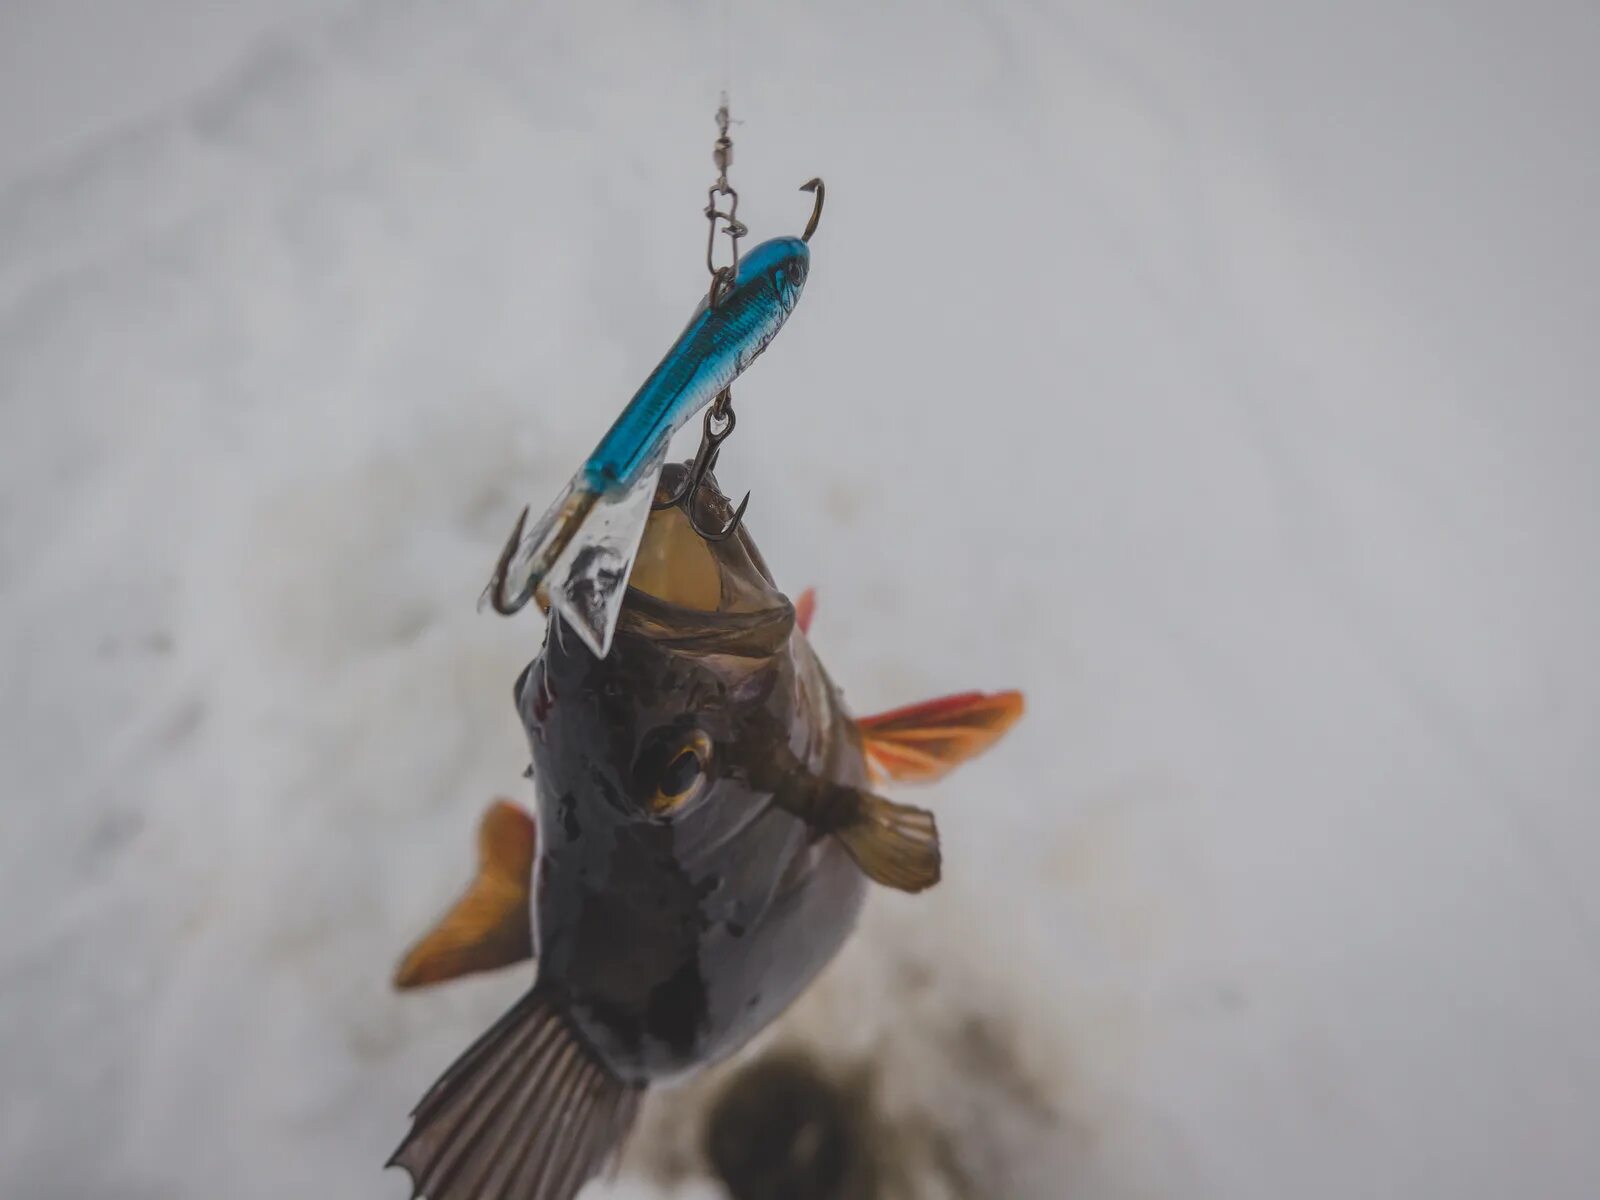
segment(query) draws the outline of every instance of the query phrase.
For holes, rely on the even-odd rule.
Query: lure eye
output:
[[[805,261],[797,258],[795,261],[774,270],[773,278],[780,300],[786,311],[793,308],[798,299],[800,290],[806,279],[807,269]]]
[[[705,785],[712,749],[711,739],[702,731],[694,729],[685,737],[671,744],[663,757],[664,761],[654,775],[653,793],[646,802],[653,816],[667,816],[681,809],[700,794]]]

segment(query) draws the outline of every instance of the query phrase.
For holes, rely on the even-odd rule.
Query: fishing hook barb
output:
[[[701,442],[686,476],[667,497],[654,503],[653,511],[681,506],[695,532],[707,542],[722,542],[736,531],[748,506],[750,495],[748,491],[727,521],[719,527],[702,525],[696,500],[710,472],[714,469],[721,445],[731,434],[736,424],[736,417],[731,407],[729,391],[724,390],[706,411]]]

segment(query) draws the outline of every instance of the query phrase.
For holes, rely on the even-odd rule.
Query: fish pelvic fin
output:
[[[394,975],[394,986],[401,991],[514,964],[533,957],[530,892],[537,841],[537,825],[524,810],[502,798],[491,804],[481,820],[478,835],[478,865],[476,877],[454,906],[406,954]]]
[[[864,873],[876,883],[910,893],[921,892],[939,882],[941,874],[941,850],[934,814],[921,808],[898,804],[875,794],[853,788],[839,788],[848,798],[841,806],[847,814],[831,830]]]
[[[538,986],[515,1005],[446,1071],[414,1109],[412,1128],[386,1166],[401,1166],[411,1176],[413,1195],[435,1200],[571,1200],[619,1149],[636,1116],[644,1088],[622,1082],[596,1059],[558,1005]]]
[[[1021,692],[1012,690],[993,693],[965,692],[858,719],[865,753],[876,778],[886,778],[899,782],[932,782],[994,745],[1023,714],[1026,702]]]

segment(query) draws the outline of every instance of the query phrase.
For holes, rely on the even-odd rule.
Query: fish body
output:
[[[801,238],[781,237],[762,242],[742,257],[732,285],[714,306],[703,299],[688,324],[551,507],[536,524],[513,535],[515,549],[499,564],[485,596],[512,595],[512,609],[538,593],[599,656],[608,653],[628,578],[671,436],[739,377],[774,338],[798,302],[809,273],[810,250]]]
[[[798,609],[779,591],[746,529],[713,544],[696,534],[680,508],[653,513],[631,579],[611,654],[598,657],[553,613],[540,656],[520,675],[513,692],[532,755],[537,819],[498,804],[484,821],[479,878],[454,909],[406,958],[396,982],[408,986],[535,957],[535,986],[426,1095],[395,1158],[429,1200],[569,1200],[624,1139],[645,1087],[671,1080],[730,1055],[779,1015],[835,955],[856,923],[870,879],[915,892],[937,881],[941,864],[932,815],[874,794],[870,782],[885,750],[920,764],[924,779],[991,743],[1020,712],[1020,696],[971,694],[935,703],[936,722],[916,715],[928,707],[854,720],[805,636],[811,605]],[[669,490],[681,481],[684,467],[673,465],[662,482]],[[726,514],[726,498],[711,488],[704,499]]]
[[[719,634],[689,652],[657,641],[632,618],[666,607],[643,596],[629,602],[611,654],[599,660],[573,638],[563,650],[559,636],[529,674],[518,705],[530,734],[542,840],[536,908],[541,979],[557,991],[587,1042],[620,1078],[638,1083],[681,1074],[729,1054],[783,1011],[839,948],[854,924],[866,892],[866,879],[837,839],[816,836],[804,819],[781,806],[774,762],[864,788],[868,776],[859,738],[784,599],[745,633],[755,658],[718,650]],[[702,767],[710,777],[679,807],[655,817],[660,773],[702,737],[713,747]]]

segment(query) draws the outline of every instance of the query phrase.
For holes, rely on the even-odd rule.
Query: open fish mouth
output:
[[[697,533],[683,509],[674,507],[651,512],[633,568],[619,622],[619,631],[641,636],[685,653],[721,653],[752,657],[775,654],[787,641],[795,625],[795,608],[776,586],[765,563],[743,526],[723,541],[709,542]],[[712,521],[723,522],[732,512],[731,504],[709,475],[693,500]],[[684,464],[668,464],[663,468],[658,495],[671,495],[688,471]]]

